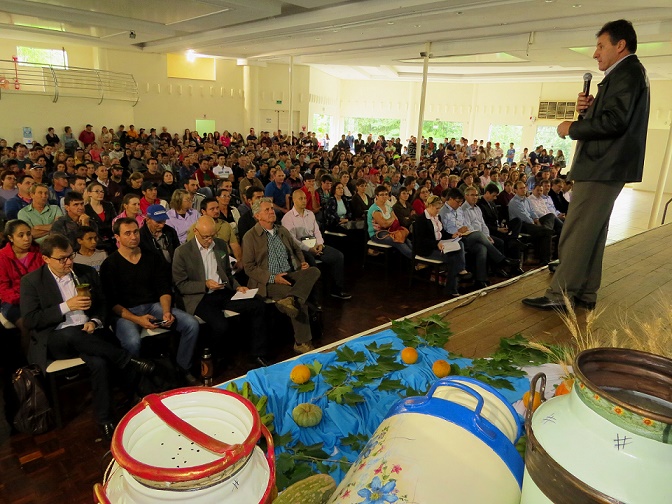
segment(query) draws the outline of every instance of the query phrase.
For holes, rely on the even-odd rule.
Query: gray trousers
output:
[[[550,286],[545,296],[554,300],[561,300],[564,291],[571,298],[575,297],[586,302],[596,302],[597,292],[601,284],[602,264],[607,235],[609,221],[615,201],[623,188],[625,182],[595,181],[577,181],[574,185],[571,201],[559,243],[559,252],[560,264],[555,272]]]
[[[292,320],[295,340],[298,343],[305,343],[312,340],[312,336],[310,328],[310,319],[306,302],[314,285],[320,277],[320,270],[315,267],[310,267],[305,270],[298,270],[287,274],[286,276],[295,280],[297,282],[292,286],[277,284],[267,284],[267,294],[271,299],[276,300],[282,299],[288,296],[296,296],[300,309],[298,316]]]

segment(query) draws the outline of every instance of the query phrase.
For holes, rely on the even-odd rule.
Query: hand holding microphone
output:
[[[579,94],[577,100],[576,109],[579,114],[584,115],[586,111],[592,104],[594,100],[594,97],[590,95],[590,86],[592,78],[592,74],[590,72],[586,72],[583,77],[584,84],[582,93]]]

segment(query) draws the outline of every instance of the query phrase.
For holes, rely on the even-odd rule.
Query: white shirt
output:
[[[305,209],[301,216],[294,206],[292,209],[285,214],[282,219],[282,225],[287,229],[303,251],[307,251],[311,249],[302,239],[308,237],[314,237],[316,240],[316,245],[322,245],[324,241],[312,211]]]
[[[441,222],[437,216],[432,216],[426,209],[424,212],[425,217],[432,223],[434,231],[435,239],[440,240],[442,236],[441,232],[443,228]]]
[[[70,310],[67,304],[67,300],[77,295],[77,292],[74,279],[72,273],[61,277],[56,276],[50,268],[49,270],[56,282],[62,297],[63,301],[59,306],[61,314],[65,316],[65,321],[59,324],[56,328],[58,330],[73,326],[82,325],[90,320],[83,310]]]
[[[528,200],[536,218],[540,218],[550,213],[548,209],[545,201],[540,197],[535,196],[533,193],[528,196]]]
[[[197,246],[198,247],[204,267],[206,280],[212,280],[219,284],[223,283],[217,271],[217,264],[214,249],[215,243],[211,242],[208,248],[204,248],[196,238],[195,237]]]
[[[222,166],[216,165],[212,170],[215,176],[219,178],[227,178],[231,175],[233,175],[233,172],[231,167],[226,166]]]

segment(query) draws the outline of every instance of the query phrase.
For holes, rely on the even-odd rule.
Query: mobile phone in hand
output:
[[[164,320],[153,318],[154,319],[150,319],[150,323],[154,324],[155,325],[163,325],[168,321]]]
[[[288,283],[289,281],[290,286],[294,286],[296,282],[296,280],[290,277],[285,276],[284,278]]]

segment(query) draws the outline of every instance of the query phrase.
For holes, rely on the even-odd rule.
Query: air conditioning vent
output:
[[[576,102],[554,101],[544,101],[539,103],[539,110],[537,115],[538,119],[557,119],[561,120],[568,119],[574,119]]]

